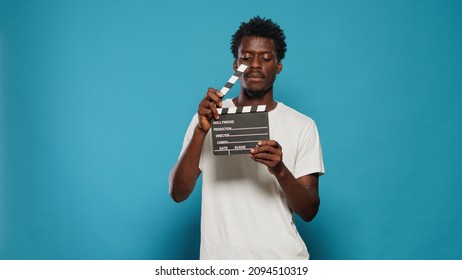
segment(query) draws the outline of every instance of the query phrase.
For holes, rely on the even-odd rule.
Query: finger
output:
[[[273,140],[261,140],[256,144],[259,146],[265,146],[267,145],[272,147],[278,149],[282,148],[277,141]]]
[[[259,163],[263,164],[268,167],[271,173],[275,172],[274,171],[275,166],[276,167],[278,163],[274,161],[262,159],[257,158],[253,160]]]
[[[281,158],[277,155],[268,153],[255,153],[250,156],[255,160],[262,160],[274,162],[275,161],[279,161],[280,159]]]
[[[257,145],[257,147],[251,149],[250,152],[252,154],[266,153],[273,154],[280,154],[280,150],[268,145],[261,145],[263,146]]]
[[[210,88],[209,87],[208,92],[210,92],[214,94],[220,98],[220,99],[224,97],[224,94],[220,91],[214,88]]]
[[[200,117],[204,116],[208,118],[206,119],[210,119],[211,118],[213,113],[211,109],[207,107],[201,107],[198,109],[198,113]]]
[[[211,115],[212,117],[212,114],[215,119],[219,119],[219,113],[218,113],[216,105],[210,102],[209,107],[210,113],[211,111]]]
[[[217,106],[220,107],[222,106],[222,98],[224,95],[219,91],[215,89],[211,88],[209,88],[207,92],[206,98]]]
[[[262,159],[258,158],[253,158],[255,161],[263,164],[269,167],[272,165],[272,161]]]

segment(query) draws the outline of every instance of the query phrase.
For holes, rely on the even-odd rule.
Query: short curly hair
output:
[[[238,57],[238,49],[242,39],[245,36],[254,36],[268,38],[272,39],[275,45],[277,54],[277,58],[280,62],[284,58],[287,50],[287,46],[285,40],[286,38],[284,32],[279,25],[275,23],[270,19],[261,18],[260,16],[256,16],[247,22],[242,22],[239,28],[233,36],[232,34],[231,43],[231,51],[235,59],[239,58]]]

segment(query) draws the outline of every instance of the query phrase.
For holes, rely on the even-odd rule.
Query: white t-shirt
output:
[[[293,220],[293,214],[288,206],[285,195],[275,177],[270,173],[265,165],[254,161],[247,155],[213,156],[211,134],[210,131],[204,142],[199,166],[202,172],[202,206],[200,259],[309,259],[309,254],[305,245],[297,230]],[[270,139],[277,141],[282,146],[283,156],[283,162],[296,178],[313,173],[324,174],[324,169],[320,142],[315,122],[310,118],[279,102],[276,108],[269,112]],[[183,143],[183,152],[191,140],[198,118],[196,114],[190,124]],[[223,107],[236,107],[231,99],[223,100]]]

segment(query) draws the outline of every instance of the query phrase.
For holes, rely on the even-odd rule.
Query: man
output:
[[[256,17],[243,24],[232,37],[231,50],[234,56],[233,67],[235,71],[242,62],[249,66],[240,79],[241,89],[237,98],[221,100],[223,96],[218,89],[209,88],[188,128],[180,157],[170,175],[170,195],[177,203],[187,199],[194,189],[198,177],[202,172],[202,207],[200,259],[309,259],[309,254],[293,222],[293,211],[306,221],[312,220],[317,213],[320,202],[318,191],[318,183],[319,175],[325,173],[317,129],[314,121],[273,98],[273,84],[277,75],[282,71],[282,63],[286,50],[285,35],[279,26],[271,20]],[[216,107],[253,106],[256,105],[267,105],[271,140],[260,141],[256,147],[247,155],[213,156],[210,128],[212,118],[219,119]]]

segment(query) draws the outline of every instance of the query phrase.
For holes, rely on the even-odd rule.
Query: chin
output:
[[[256,98],[264,96],[268,90],[256,90],[248,89],[248,88],[244,90],[247,96],[251,98]]]

